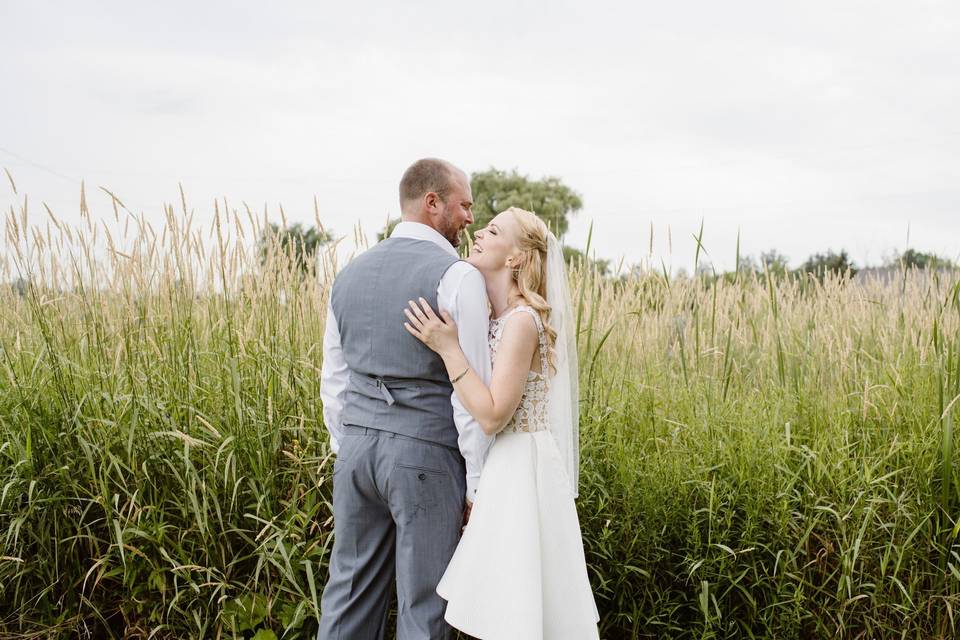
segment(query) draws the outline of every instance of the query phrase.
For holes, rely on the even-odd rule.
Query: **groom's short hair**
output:
[[[429,192],[435,192],[443,201],[451,189],[454,177],[454,167],[448,162],[434,158],[425,158],[416,161],[405,171],[400,182],[399,191],[401,205],[406,202],[417,200]]]

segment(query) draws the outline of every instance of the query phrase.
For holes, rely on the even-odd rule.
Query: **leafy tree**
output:
[[[608,277],[611,273],[611,264],[609,259],[598,259],[590,258],[582,251],[576,248],[567,246],[561,246],[566,264],[573,266],[585,265],[592,269],[595,269],[597,274],[603,277]]]
[[[908,249],[902,253],[895,255],[886,261],[884,266],[896,268],[902,266],[905,268],[915,267],[919,269],[952,269],[957,268],[957,264],[951,260],[944,258],[932,253],[920,252],[913,249]]]
[[[334,238],[329,231],[311,226],[305,228],[300,222],[286,228],[280,228],[276,223],[270,223],[268,228],[264,230],[258,243],[261,263],[266,261],[268,253],[269,239],[273,236],[277,236],[281,250],[288,254],[292,251],[292,257],[301,273],[310,273],[315,269],[317,252],[322,247],[332,242]]]
[[[848,274],[852,276],[856,274],[857,268],[850,259],[846,251],[842,249],[838,254],[830,250],[824,254],[818,253],[809,257],[798,270],[799,273],[810,273],[822,281],[828,273],[835,273]]]
[[[744,256],[741,256],[737,270],[741,273],[748,273],[762,272],[762,269],[758,265],[757,261],[753,256],[748,255]]]
[[[385,227],[381,231],[377,233],[377,243],[389,237],[398,223],[401,222],[401,218],[392,218],[391,216],[388,220]]]
[[[736,270],[723,273],[722,278],[729,283],[736,282],[741,275],[749,275],[754,274],[760,277],[764,277],[768,274],[773,277],[783,277],[789,274],[788,263],[788,258],[774,249],[761,253],[759,260],[755,257],[750,255],[740,255]],[[709,263],[705,273],[710,273]],[[697,272],[703,272],[702,265]]]
[[[532,211],[545,221],[558,238],[562,238],[568,228],[568,218],[583,207],[580,195],[564,184],[557,177],[546,177],[540,180],[533,180],[515,170],[508,172],[492,168],[486,171],[473,173],[471,177],[471,186],[474,202],[473,210],[475,221],[473,228],[482,228],[498,213],[509,207],[514,206]]]
[[[695,272],[697,277],[711,279],[717,273],[710,261],[701,261],[697,264]]]
[[[784,255],[780,253],[775,249],[761,253],[760,262],[762,266],[761,271],[765,269],[769,274],[777,276],[785,276],[789,271],[788,262],[788,258]]]
[[[8,283],[8,287],[20,297],[25,297],[30,286],[30,280],[19,276],[15,281]]]

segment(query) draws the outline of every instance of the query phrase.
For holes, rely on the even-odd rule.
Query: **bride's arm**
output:
[[[441,356],[458,397],[465,407],[477,420],[487,435],[494,435],[504,428],[518,407],[522,396],[531,362],[538,343],[537,327],[533,318],[527,313],[517,313],[508,318],[498,350],[490,387],[486,386],[480,377],[470,366],[459,345],[456,326],[449,314],[441,310],[442,320],[422,298],[419,305],[412,303],[410,309],[404,309],[409,321],[405,325],[408,331]]]

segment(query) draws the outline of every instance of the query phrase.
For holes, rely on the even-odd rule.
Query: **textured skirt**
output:
[[[598,612],[588,579],[578,517],[557,443],[549,432],[514,432],[498,434],[483,468],[470,520],[436,592],[448,602],[444,619],[455,628],[482,640],[581,640],[598,638]]]

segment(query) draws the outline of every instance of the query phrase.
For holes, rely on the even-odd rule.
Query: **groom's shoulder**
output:
[[[378,242],[378,243],[352,256],[340,270],[341,274],[362,266],[369,263],[387,259],[391,246],[390,238]]]
[[[483,276],[475,266],[463,260],[457,260],[448,269],[445,273],[443,279],[443,283],[455,290],[461,292],[465,291],[486,297],[486,288]]]
[[[378,249],[379,245],[375,246],[365,250],[353,256],[339,269],[334,278],[333,285],[335,290],[351,284],[356,280],[363,280],[367,278],[368,274],[371,269],[376,269]]]
[[[480,279],[482,282],[483,276],[475,266],[463,259],[458,259],[451,264],[447,272],[449,274],[458,276],[459,278]]]

